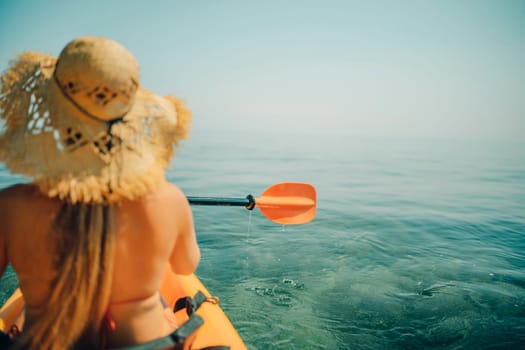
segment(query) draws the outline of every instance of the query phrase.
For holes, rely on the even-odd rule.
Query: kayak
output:
[[[218,298],[212,296],[195,274],[187,275],[180,275],[171,272],[171,269],[167,268],[164,275],[160,293],[172,310],[177,300],[182,298],[193,297],[199,292],[203,293],[207,299],[196,309],[195,314],[199,315],[204,321],[202,325],[188,337],[184,343],[183,349],[202,349],[207,347],[222,346],[228,347],[232,350],[243,349],[247,348],[240,336],[226,315],[221,308],[219,304]],[[23,321],[24,299],[21,291],[17,288],[0,310],[0,330],[7,333],[12,325],[16,324],[23,332]],[[182,310],[174,313],[178,325],[181,325],[189,319],[187,313]]]

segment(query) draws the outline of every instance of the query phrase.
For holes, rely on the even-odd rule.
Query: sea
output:
[[[202,258],[196,273],[212,294],[220,297],[220,304],[250,349],[525,349],[525,142],[508,140],[443,139],[372,137],[340,134],[273,131],[242,132],[209,130],[195,132],[191,139],[181,145],[167,173],[168,179],[179,186],[187,195],[243,198],[250,194],[256,197],[273,184],[283,182],[305,182],[315,186],[317,194],[316,218],[308,224],[283,226],[269,221],[256,209],[249,211],[242,207],[192,207]],[[2,303],[17,284],[16,276],[9,267],[0,282]],[[11,174],[0,164],[0,188],[25,179]]]

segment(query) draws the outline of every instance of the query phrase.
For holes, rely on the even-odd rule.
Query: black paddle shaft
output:
[[[251,194],[244,198],[232,198],[210,197],[202,197],[188,196],[187,198],[190,204],[195,205],[218,206],[241,206],[245,207],[249,210],[252,210],[255,206],[255,198]]]

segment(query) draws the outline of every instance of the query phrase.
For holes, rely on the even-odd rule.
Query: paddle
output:
[[[230,206],[243,206],[250,210],[257,207],[267,219],[280,224],[303,224],[311,221],[315,217],[316,209],[316,190],[311,184],[292,182],[284,182],[273,185],[266,189],[259,198],[255,198],[250,194],[245,198],[198,197],[190,196],[187,197],[190,204],[197,205]]]

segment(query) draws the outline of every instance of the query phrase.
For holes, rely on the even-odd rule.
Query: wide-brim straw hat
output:
[[[49,196],[76,203],[109,203],[127,199],[134,199],[152,191],[164,180],[164,172],[169,163],[174,147],[182,139],[186,138],[189,130],[190,113],[175,96],[161,97],[141,87],[139,83],[139,67],[133,55],[122,45],[110,39],[98,37],[81,37],[70,42],[62,51],[58,59],[42,53],[28,52],[21,54],[1,76],[0,117],[5,124],[0,136],[0,158],[11,171],[31,177],[42,192]]]

